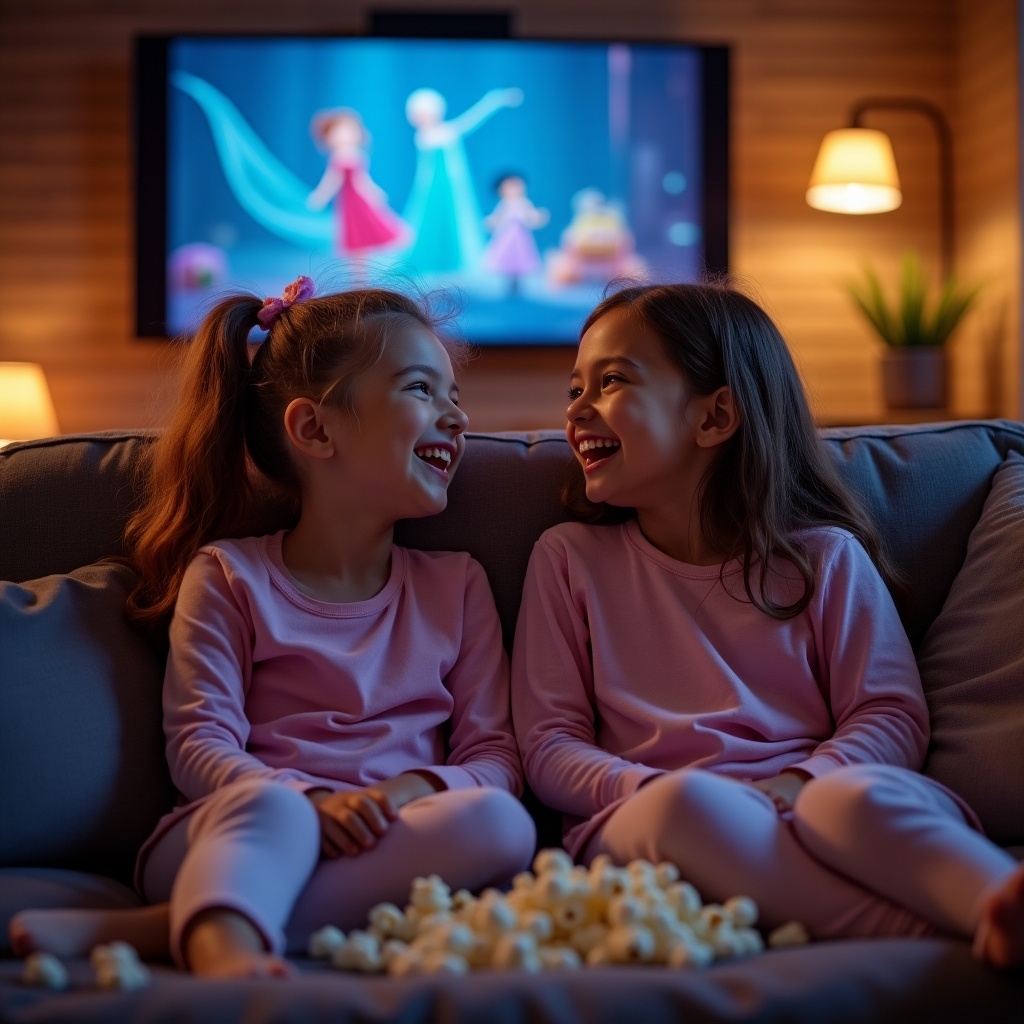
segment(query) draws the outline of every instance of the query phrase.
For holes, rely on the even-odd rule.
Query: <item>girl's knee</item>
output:
[[[887,765],[852,765],[842,767],[824,776],[811,779],[799,793],[793,809],[794,819],[798,829],[801,825],[844,822],[848,827],[857,828],[882,805],[898,804],[907,794],[909,772]]]
[[[528,867],[532,859],[536,844],[536,830],[532,817],[520,801],[508,792],[495,788],[485,787],[463,792],[452,840],[460,845],[469,844],[477,854],[511,875]]]
[[[195,827],[202,828],[205,821],[213,819],[222,826],[234,823],[260,823],[273,830],[286,830],[293,834],[308,831],[319,836],[319,826],[315,808],[309,799],[300,791],[273,780],[255,778],[236,781],[222,788],[196,815]]]
[[[642,804],[645,817],[653,824],[663,822],[677,822],[685,817],[699,816],[702,808],[720,808],[734,793],[740,784],[731,779],[698,769],[683,769],[659,776],[646,783],[630,800],[639,809]]]

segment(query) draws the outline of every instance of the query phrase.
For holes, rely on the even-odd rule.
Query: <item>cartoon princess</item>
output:
[[[504,275],[509,279],[510,291],[514,294],[519,290],[519,278],[541,267],[541,259],[533,234],[534,230],[545,225],[549,219],[549,211],[535,207],[527,195],[525,179],[518,173],[508,173],[499,178],[495,187],[499,200],[492,213],[484,219],[484,226],[493,234],[483,253],[482,265],[488,270]]]
[[[421,273],[445,273],[469,269],[478,265],[483,247],[481,220],[462,139],[501,109],[519,106],[523,100],[522,89],[492,89],[460,116],[445,121],[446,99],[434,89],[420,88],[410,94],[406,103],[406,117],[415,130],[414,142],[417,149],[417,168],[405,216],[417,238],[407,256]]]
[[[363,258],[372,251],[397,246],[408,238],[409,232],[406,223],[388,206],[386,195],[367,174],[368,160],[367,153],[370,137],[358,112],[347,107],[318,113],[311,122],[311,132],[318,145],[329,153],[329,159],[321,181],[307,198],[307,206],[314,210],[322,209],[332,198],[336,199],[337,224],[336,249],[339,254],[352,258],[358,269]]]

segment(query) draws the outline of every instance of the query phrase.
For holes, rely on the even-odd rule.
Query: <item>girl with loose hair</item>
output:
[[[475,889],[503,882],[528,866],[536,842],[532,820],[519,802],[521,770],[509,720],[507,667],[496,610],[482,567],[465,553],[405,550],[392,542],[395,521],[439,513],[464,450],[466,425],[448,352],[427,309],[403,295],[375,288],[313,298],[313,282],[302,276],[277,299],[232,295],[214,308],[188,350],[180,408],[152,451],[145,500],[129,526],[130,552],[141,579],[129,602],[132,615],[151,624],[170,620],[163,709],[168,761],[181,803],[160,821],[138,857],[136,884],[151,906],[129,911],[37,910],[18,915],[10,927],[14,950],[76,955],[115,938],[130,942],[146,959],[167,954],[196,973],[225,977],[285,975],[290,971],[281,953],[305,949],[311,932],[323,926],[358,927],[375,903],[404,901],[413,877],[437,872],[455,886]],[[250,536],[253,496],[269,483],[293,501],[293,525],[270,535]],[[269,331],[250,359],[249,334],[259,324]]]
[[[551,528],[538,541],[530,560],[513,651],[513,717],[528,784],[543,802],[564,813],[565,846],[586,864],[602,853],[623,864],[635,858],[672,862],[713,902],[742,891],[757,900],[767,929],[798,918],[814,938],[951,933],[973,939],[976,957],[1002,967],[1024,962],[1024,867],[983,835],[975,815],[956,795],[919,773],[929,737],[928,714],[914,657],[886,583],[895,581],[869,517],[843,485],[815,429],[796,370],[780,332],[758,304],[724,284],[630,286],[607,297],[585,322],[570,385],[566,433],[581,472],[568,498],[577,520]]]

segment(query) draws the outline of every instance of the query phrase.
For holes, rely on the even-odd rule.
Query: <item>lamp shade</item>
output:
[[[0,446],[10,442],[50,436],[59,432],[57,417],[42,368],[37,364],[17,362],[0,362]]]
[[[890,140],[885,133],[874,129],[849,128],[830,131],[824,137],[815,162],[805,199],[811,207],[828,211],[853,214],[888,212],[900,206],[902,198],[897,170]]]

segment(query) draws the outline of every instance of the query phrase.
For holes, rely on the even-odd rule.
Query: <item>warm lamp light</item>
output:
[[[861,120],[865,111],[874,109],[907,110],[922,114],[930,120],[937,134],[940,205],[940,235],[942,276],[945,281],[952,273],[954,240],[952,135],[948,122],[939,109],[927,101],[915,98],[866,98],[856,104],[850,114],[849,127],[828,132],[822,142],[805,197],[810,206],[827,211],[854,214],[879,213],[896,209],[903,200],[891,144],[886,133],[862,127]]]
[[[822,141],[806,195],[807,203],[815,208],[832,212],[859,214],[887,212],[899,207],[903,199],[891,143],[885,132],[862,128],[848,128],[829,131]]]
[[[50,436],[59,433],[59,425],[42,368],[37,364],[18,362],[0,362],[0,448],[12,442]]]

